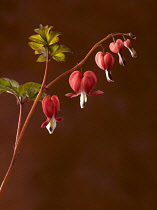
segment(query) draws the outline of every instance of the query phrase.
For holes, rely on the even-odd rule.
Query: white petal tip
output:
[[[105,72],[107,81],[110,82],[114,82],[114,80],[112,78],[111,71],[110,73],[107,69]]]
[[[54,131],[56,127],[56,119],[53,117],[46,127],[50,135],[51,134],[54,132]]]
[[[83,108],[84,108],[87,102],[87,96],[85,92],[81,92],[80,97],[80,107]]]

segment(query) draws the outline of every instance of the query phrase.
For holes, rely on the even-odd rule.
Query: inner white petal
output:
[[[87,101],[87,96],[85,92],[81,92],[80,97],[80,107],[83,108],[84,108]]]
[[[54,130],[56,127],[56,120],[53,116],[51,120],[46,127],[50,134],[52,134]]]
[[[110,73],[107,69],[105,72],[106,76],[108,82],[114,82],[111,75],[111,71]]]

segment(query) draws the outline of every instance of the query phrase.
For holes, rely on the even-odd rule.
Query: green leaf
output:
[[[29,37],[30,40],[43,45],[47,44],[43,38],[38,34],[37,35],[33,35]]]
[[[6,91],[1,89],[0,92],[0,94]]]
[[[41,54],[41,52],[35,51],[35,55],[40,54]]]
[[[49,50],[50,48],[50,54],[53,55],[55,54],[60,47],[60,45],[58,44],[52,44],[54,45],[50,46]]]
[[[58,54],[58,53],[71,52],[70,47],[69,49],[66,45],[56,44],[52,44],[54,45],[50,46],[50,51],[51,55]]]
[[[37,62],[44,62],[46,61],[46,57],[51,57],[57,61],[62,62],[60,61],[65,61],[65,57],[64,53],[68,52],[72,52],[71,51],[67,46],[60,44],[56,43],[59,41],[59,35],[61,35],[61,33],[56,31],[51,31],[52,27],[40,25],[40,28],[36,29],[35,30],[36,34],[37,32],[38,34],[30,36],[29,39],[33,42],[29,42],[30,47],[34,50],[35,50],[35,54],[43,54],[38,57]]]
[[[27,96],[27,99],[31,100],[35,100],[36,97],[40,90],[41,86],[41,84],[32,82],[27,82],[29,83],[26,83],[20,86],[19,89],[18,95],[19,95],[24,101]],[[47,95],[45,92],[40,99],[41,101],[43,97]]]
[[[48,34],[49,32],[53,27],[51,26],[49,27],[48,25],[44,27],[45,26],[40,25],[40,28],[36,29],[35,28],[35,32],[39,34],[46,42],[47,43]]]
[[[17,81],[9,79],[10,78],[3,78],[3,80],[8,81],[10,82],[11,86],[18,88],[19,87],[19,83]]]
[[[37,62],[45,62],[46,60],[46,58],[43,54],[39,56],[37,60]]]
[[[65,57],[64,53],[67,52],[71,52],[71,50],[67,47],[65,45],[57,44],[52,44],[54,45],[50,46],[50,53],[53,59],[54,59],[59,62],[65,61]]]
[[[69,49],[66,45],[62,45],[61,43],[59,50],[58,52],[57,50],[57,53],[70,52],[71,52],[70,47]]]
[[[9,93],[16,95],[17,95],[19,85],[18,82],[17,82],[14,80],[13,80],[6,78],[0,78],[0,93],[6,92]]]
[[[41,86],[42,85],[37,83],[31,82],[29,82],[22,85],[19,85],[19,83],[17,81],[6,78],[0,78],[0,94],[4,92],[6,92],[15,95],[20,98],[20,100],[24,102],[26,99],[29,100],[35,100],[36,97],[40,90]],[[46,93],[43,93],[40,99],[40,100],[44,99],[42,98],[47,95]]]
[[[0,85],[9,86],[10,86],[10,82],[8,80],[1,78],[0,79]]]
[[[49,45],[51,45],[59,41],[59,37],[57,36],[61,35],[61,33],[56,31],[51,31],[48,35],[48,41]]]
[[[44,49],[43,44],[41,44],[33,42],[29,42],[29,46],[34,50],[38,52],[40,52]]]
[[[59,62],[65,61],[65,54],[61,53],[58,53],[53,56],[52,57],[53,59]]]

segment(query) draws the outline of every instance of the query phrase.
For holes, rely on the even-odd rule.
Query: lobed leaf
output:
[[[12,79],[7,78],[3,78],[3,81],[4,79],[6,83],[6,81],[10,82],[11,86],[18,88],[19,87],[19,83],[16,81]]]
[[[51,54],[52,55],[65,52],[71,52],[70,47],[69,49],[66,45],[58,44],[52,44],[54,45],[50,46],[50,50]]]
[[[35,100],[36,97],[40,90],[41,86],[41,84],[32,82],[27,82],[29,83],[26,83],[22,85],[20,85],[18,94],[19,98],[20,96],[24,101],[27,96],[27,99],[31,100]],[[44,93],[41,98],[40,100],[42,100],[43,97],[47,95],[47,94]]]
[[[37,35],[33,35],[29,37],[30,40],[43,45],[47,44],[45,40],[38,34]]]
[[[40,53],[41,53],[41,52],[44,48],[43,49],[43,44],[41,44],[33,42],[29,42],[29,46],[34,50]]]
[[[46,60],[46,58],[43,54],[39,56],[37,60],[37,62],[45,62]]]
[[[50,53],[53,59],[54,59],[59,62],[65,61],[65,54],[63,53],[67,52],[71,52],[71,51],[67,46],[59,44],[52,44],[54,45],[50,46]]]
[[[17,81],[6,78],[0,78],[0,94],[6,92],[14,95],[18,97],[21,101],[30,100],[35,100],[36,97],[40,90],[41,86],[42,85],[37,83],[31,82],[29,82],[22,85],[19,85],[19,83]],[[47,95],[48,94],[44,93],[41,98],[40,100],[42,100],[43,97]]]
[[[49,32],[53,27],[51,26],[49,27],[48,25],[44,27],[44,26],[40,24],[40,28],[36,29],[35,28],[35,32],[39,34],[43,39],[47,44],[47,40]]]
[[[53,54],[52,58],[57,61],[60,62],[65,61],[65,54],[61,53],[58,53],[54,55]]]
[[[65,57],[64,53],[67,52],[71,52],[71,51],[67,46],[60,44],[56,43],[59,41],[59,35],[61,35],[61,33],[56,31],[51,31],[52,27],[40,25],[40,28],[34,30],[38,34],[30,36],[29,39],[33,42],[29,42],[29,46],[34,50],[35,50],[35,54],[43,54],[38,57],[37,62],[45,62],[46,60],[47,54],[49,53],[48,57],[49,57],[50,60],[50,56],[57,61],[62,62],[60,61],[65,61]]]
[[[59,37],[57,36],[61,35],[61,33],[56,31],[51,31],[48,35],[48,41],[49,45],[51,45],[59,41]]]
[[[6,78],[0,78],[0,93],[7,92],[12,94],[17,95],[19,84],[17,81]]]

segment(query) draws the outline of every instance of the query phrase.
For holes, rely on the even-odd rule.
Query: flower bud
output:
[[[132,57],[135,58],[137,57],[137,55],[136,51],[132,48],[130,39],[126,39],[124,42],[124,47],[125,45],[126,49],[127,47],[130,52]]]
[[[124,45],[122,40],[121,39],[117,39],[116,42],[114,42],[110,43],[109,47],[112,52],[118,54],[119,58],[119,64],[123,66],[125,65],[125,59],[122,55],[121,52],[123,48]]]

